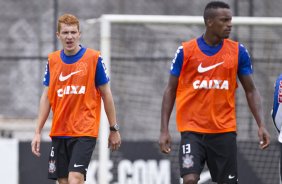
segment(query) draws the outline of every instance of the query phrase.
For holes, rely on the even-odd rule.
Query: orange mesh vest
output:
[[[80,60],[72,64],[67,64],[62,61],[60,55],[60,51],[53,52],[48,56],[50,76],[50,80],[48,93],[48,97],[52,108],[53,114],[52,128],[51,129],[50,136],[86,136],[97,137],[99,128],[101,105],[101,97],[99,92],[95,86],[95,77],[97,62],[98,62],[99,52],[91,49],[87,49]]]
[[[216,133],[236,131],[235,95],[237,84],[238,52],[239,52],[238,43],[227,39],[224,40],[221,50],[213,56],[208,56],[203,53],[198,46],[196,39],[182,43],[184,55],[183,64],[179,79],[176,97],[176,111],[177,127],[180,132],[186,131],[190,131],[204,133]]]

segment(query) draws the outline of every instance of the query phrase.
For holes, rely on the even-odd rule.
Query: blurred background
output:
[[[4,178],[4,183],[13,184],[54,183],[46,179],[48,166],[47,161],[50,140],[48,136],[50,125],[50,120],[46,124],[43,134],[42,158],[36,160],[31,154],[30,145],[36,120],[40,96],[43,88],[42,82],[48,53],[61,48],[55,36],[57,17],[65,13],[72,13],[80,19],[82,35],[81,42],[83,46],[100,50],[100,23],[89,23],[87,19],[97,19],[104,14],[166,15],[202,16],[204,8],[208,0],[114,0],[84,0],[80,1],[72,0],[0,0],[0,71],[0,161],[11,163],[9,168],[0,173],[0,178]],[[170,130],[174,141],[172,154],[168,156],[162,155],[159,151],[157,142],[159,134],[161,101],[164,89],[169,76],[170,63],[178,47],[182,42],[201,35],[204,30],[203,26],[190,25],[126,24],[113,24],[111,31],[111,86],[117,110],[118,121],[121,126],[121,133],[124,143],[120,151],[111,154],[112,165],[110,171],[109,183],[118,184],[144,184],[167,183],[176,184],[180,183],[178,172],[178,146],[179,134],[176,130],[175,123],[175,113],[173,112],[170,123]],[[237,91],[238,155],[239,175],[248,177],[240,181],[244,184],[279,184],[279,150],[277,142],[277,133],[272,122],[270,114],[273,100],[273,88],[276,77],[282,72],[282,42],[282,26],[233,26],[231,38],[240,42],[247,48],[252,58],[254,70],[254,78],[263,100],[264,108],[264,120],[272,137],[272,144],[267,150],[262,151],[258,149],[257,126],[248,108],[241,85]],[[280,0],[231,0],[226,2],[230,4],[234,16],[265,17],[281,17],[282,4]],[[88,183],[97,183],[97,162],[99,145],[97,144],[90,169]],[[150,176],[150,169],[157,171],[155,176]],[[201,183],[211,183],[209,177],[202,177],[207,179]],[[169,181],[153,179],[162,176]],[[125,172],[124,167],[134,170]],[[168,172],[163,168],[168,168]]]

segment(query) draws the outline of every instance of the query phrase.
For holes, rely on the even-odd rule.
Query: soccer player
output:
[[[84,47],[79,43],[81,34],[79,27],[79,20],[74,15],[68,14],[63,14],[58,20],[57,37],[61,42],[63,49],[49,54],[43,83],[45,87],[41,96],[38,117],[38,122],[35,130],[35,134],[31,144],[33,154],[40,157],[40,150],[41,132],[51,109],[53,113],[52,124],[50,135],[52,139],[52,145],[50,150],[48,179],[58,180],[59,184],[82,184],[86,179],[86,173],[93,151],[95,147],[98,134],[100,120],[101,100],[103,100],[106,114],[109,121],[110,131],[108,142],[110,150],[116,150],[120,147],[121,139],[117,122],[114,103],[109,84],[109,79],[106,73],[106,69],[101,56],[98,51]]]
[[[252,76],[252,67],[250,57],[245,47],[237,42],[228,39],[232,26],[232,14],[229,5],[223,2],[217,1],[212,1],[206,5],[204,12],[205,31],[203,35],[197,38],[184,43],[178,49],[171,65],[170,77],[163,96],[161,115],[161,124],[159,142],[161,151],[168,154],[171,150],[171,138],[168,127],[171,113],[175,102],[176,102],[176,118],[178,131],[181,133],[181,140],[179,154],[180,169],[181,175],[185,184],[196,184],[206,161],[211,174],[212,180],[220,184],[227,183],[237,183],[238,178],[236,156],[237,158],[236,132],[235,93],[237,86],[237,75],[241,83],[245,92],[249,107],[258,125],[258,135],[261,149],[265,149],[270,144],[270,137],[263,121],[263,113],[260,95],[256,88]]]
[[[273,106],[272,113],[272,117],[274,124],[277,129],[279,133],[278,139],[280,147],[280,180],[282,176],[282,131],[281,133],[282,125],[282,105],[280,105],[282,102],[282,73],[276,80],[275,84],[274,93]]]

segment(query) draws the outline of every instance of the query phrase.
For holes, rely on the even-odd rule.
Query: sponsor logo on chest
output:
[[[193,88],[196,89],[213,89],[228,90],[229,88],[229,84],[228,80],[219,80],[213,79],[215,80],[195,80],[193,83]]]
[[[58,97],[63,97],[65,95],[76,95],[85,94],[86,88],[85,86],[79,86],[69,85],[71,86],[66,86],[63,88],[58,89],[57,92]]]

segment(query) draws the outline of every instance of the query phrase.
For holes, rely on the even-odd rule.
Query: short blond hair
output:
[[[60,32],[61,28],[61,24],[72,25],[76,25],[79,31],[79,21],[77,17],[71,14],[65,14],[61,16],[60,16],[57,23],[57,31]]]

